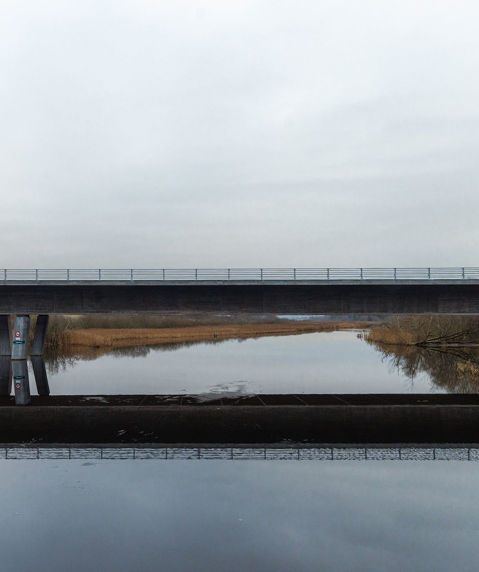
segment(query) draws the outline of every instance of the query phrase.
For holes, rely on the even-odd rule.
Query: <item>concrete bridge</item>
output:
[[[17,407],[15,403],[20,391],[15,388],[15,397],[9,395],[0,396],[0,434],[3,443],[80,444],[88,443],[121,445],[125,443],[173,447],[199,447],[209,443],[224,447],[241,446],[254,447],[259,444],[263,446],[305,447],[320,443],[339,444],[356,444],[439,443],[448,444],[479,443],[479,395],[411,395],[407,394],[351,395],[269,395],[265,394],[224,398],[187,395],[99,395],[55,396],[43,394],[29,398],[29,407]]]
[[[31,314],[39,315],[32,354],[41,355],[49,314],[84,314],[107,313],[134,314],[220,313],[281,314],[479,314],[479,268],[460,267],[456,268],[397,268],[373,269],[367,268],[345,269],[270,269],[114,270],[0,270],[0,353],[24,360],[26,348],[24,333],[28,331],[28,319]],[[9,335],[8,315],[17,315],[17,322],[13,329],[19,336],[11,342]]]

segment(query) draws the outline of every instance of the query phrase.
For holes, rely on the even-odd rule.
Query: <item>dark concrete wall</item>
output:
[[[79,406],[61,407],[32,407],[0,407],[0,443],[38,442],[43,443],[115,443],[119,442],[181,444],[215,443],[220,444],[331,443],[479,443],[479,406],[346,406],[342,407],[334,406],[209,407],[181,406],[159,407],[152,406],[138,407]]]
[[[303,285],[271,285],[266,283],[258,285],[45,285],[0,285],[0,314],[56,314],[131,313],[158,313],[201,312],[296,314],[445,314],[479,314],[479,284],[409,284],[369,285],[365,284]]]

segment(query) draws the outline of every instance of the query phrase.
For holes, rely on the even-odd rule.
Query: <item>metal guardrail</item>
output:
[[[217,447],[213,446],[191,447],[114,447],[93,445],[89,447],[70,446],[58,447],[0,447],[0,459],[13,460],[57,459],[134,460],[156,459],[161,460],[244,460],[339,461],[379,461],[383,460],[408,461],[479,461],[479,448],[469,446],[442,446],[430,445],[422,446],[344,447],[325,446],[297,448],[249,447]]]
[[[6,269],[0,270],[0,281],[30,281],[34,282],[55,280],[64,281],[90,281],[94,282],[111,281],[129,281],[146,280],[150,281],[179,280],[256,280],[260,281],[275,280],[472,280],[479,280],[479,267],[443,268],[434,268],[429,268],[236,268],[210,269],[206,268],[184,269],[165,268],[161,269],[68,269],[62,270],[34,269],[24,270]]]
[[[290,280],[409,280],[465,280],[474,279],[479,280],[479,267],[431,267],[427,268],[241,268],[219,269],[6,269],[0,270],[0,281],[118,281],[212,281],[243,280],[247,281]]]

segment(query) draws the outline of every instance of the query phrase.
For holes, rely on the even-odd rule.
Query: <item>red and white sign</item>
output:
[[[16,389],[20,389],[21,388],[21,384],[20,383],[16,383],[15,386]]]
[[[18,338],[20,337],[20,332],[18,331],[15,332],[15,337]]]

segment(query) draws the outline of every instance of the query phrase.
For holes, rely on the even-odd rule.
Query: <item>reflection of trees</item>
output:
[[[479,347],[464,347],[438,346],[431,348],[423,348],[415,346],[387,345],[369,341],[390,365],[405,374],[408,378],[413,379],[421,374],[427,374],[435,386],[451,393],[479,393]]]
[[[136,358],[149,356],[150,352],[168,352],[177,351],[184,348],[202,345],[211,345],[220,344],[231,340],[210,340],[167,343],[156,345],[139,345],[120,347],[101,347],[79,346],[71,346],[60,349],[56,348],[46,348],[44,357],[47,369],[49,374],[54,375],[73,367],[79,361],[92,361],[106,355],[110,355],[117,358],[124,357],[129,357]]]

